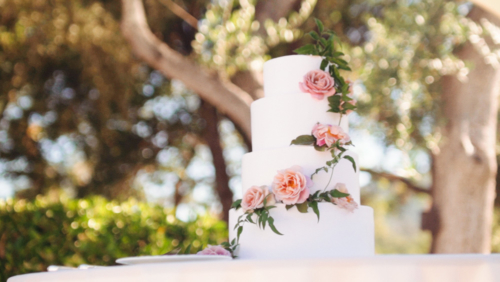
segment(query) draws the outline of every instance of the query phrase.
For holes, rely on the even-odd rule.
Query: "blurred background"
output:
[[[227,212],[233,200],[241,197],[241,158],[252,149],[244,114],[231,113],[231,101],[223,105],[212,102],[218,93],[202,92],[187,86],[208,81],[197,74],[206,74],[217,85],[235,95],[234,86],[241,90],[242,104],[247,111],[251,101],[262,97],[262,65],[268,59],[289,54],[310,40],[304,34],[315,28],[314,16],[343,38],[342,50],[353,71],[343,74],[353,82],[359,110],[349,116],[354,150],[360,155],[362,204],[375,208],[376,253],[485,252],[500,250],[499,202],[495,202],[498,149],[497,130],[498,111],[500,42],[499,16],[466,1],[422,0],[317,1],[313,0],[148,0],[142,1],[72,0],[0,0],[0,264],[4,270],[0,275],[2,282],[12,275],[45,270],[48,265],[113,264],[116,258],[139,255],[157,255],[192,243],[194,249],[227,241]],[[444,216],[448,203],[471,215],[471,221],[485,223],[463,227],[480,246],[475,247],[465,241],[448,245],[436,239],[449,218],[457,222],[468,222],[463,215]],[[150,29],[135,28],[133,20],[145,16]],[[147,48],[147,38],[155,38],[155,48],[167,48],[167,53]],[[183,59],[181,69],[167,60],[176,56]],[[450,140],[459,140],[461,149],[449,152],[455,146]],[[466,176],[468,182],[452,182]],[[468,159],[457,158],[462,150]],[[468,233],[453,227],[452,232]]]

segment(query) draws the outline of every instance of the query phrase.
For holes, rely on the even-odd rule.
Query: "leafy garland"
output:
[[[237,230],[237,236],[230,242],[226,242],[222,243],[222,246],[233,254],[233,258],[236,250],[239,245],[239,238],[243,231],[243,223],[248,222],[253,224],[257,224],[260,228],[265,229],[266,224],[270,227],[273,232],[279,235],[284,235],[278,231],[274,224],[274,218],[270,215],[269,211],[274,208],[277,208],[274,205],[270,206],[267,205],[267,200],[265,197],[264,202],[264,206],[261,208],[246,211],[246,212],[238,217],[238,221],[233,230]],[[231,208],[238,210],[241,206],[242,199],[238,199],[232,204]],[[257,215],[257,221],[252,218],[254,214]]]
[[[348,102],[354,100],[349,96],[350,92],[349,90],[350,86],[339,73],[339,70],[351,71],[351,69],[348,65],[348,62],[341,58],[345,54],[336,50],[335,42],[341,45],[340,38],[332,31],[328,29],[325,29],[323,24],[319,19],[315,18],[315,20],[319,33],[312,31],[307,34],[315,41],[315,44],[307,44],[293,51],[296,53],[306,55],[320,55],[323,59],[319,68],[325,72],[327,67],[330,75],[334,78],[336,93],[341,93],[341,95],[333,95],[328,98],[330,108],[329,112],[340,113],[342,118],[348,111],[352,111],[356,109],[356,106],[348,103]]]
[[[236,258],[235,254],[239,245],[239,240],[243,230],[243,226],[246,222],[257,225],[265,231],[266,225],[277,235],[284,235],[278,231],[274,224],[274,219],[268,211],[277,207],[274,205],[268,206],[266,198],[264,201],[264,206],[253,210],[249,210],[238,217],[238,221],[234,228],[237,233],[236,237],[230,242],[223,242],[221,245],[232,254],[233,258]],[[324,202],[324,201],[333,203],[333,198],[340,198],[349,197],[350,194],[342,192],[336,189],[334,189],[327,191],[316,191],[314,194],[310,195],[306,201],[300,204],[286,205],[286,211],[296,206],[298,211],[302,213],[307,213],[309,206],[317,216],[319,223],[320,215],[318,204],[320,202]],[[233,203],[231,208],[238,210],[241,206],[242,199],[238,199]],[[257,214],[257,219],[252,218]]]
[[[323,59],[320,66],[321,70],[326,71],[327,66],[329,74],[333,77],[335,84],[336,94],[328,97],[329,105],[330,109],[327,112],[340,113],[339,126],[343,115],[346,115],[348,111],[352,111],[356,110],[356,105],[348,103],[354,99],[350,97],[350,86],[339,73],[339,69],[351,71],[346,61],[341,58],[345,53],[336,51],[335,44],[336,41],[341,44],[339,37],[332,31],[324,28],[323,24],[319,19],[315,18],[315,22],[318,27],[319,34],[314,31],[307,33],[316,43],[303,46],[293,51],[299,54],[320,55]],[[335,166],[343,159],[351,161],[354,171],[357,171],[355,160],[349,155],[343,155],[346,151],[345,146],[354,144],[350,141],[343,145],[339,139],[329,147],[325,144],[321,146],[317,146],[317,141],[316,136],[312,135],[302,135],[291,141],[291,145],[313,145],[317,151],[331,151],[332,160],[326,162],[326,166],[320,167],[311,175],[311,179],[323,169],[326,173],[331,169],[330,179],[325,188],[330,184]]]

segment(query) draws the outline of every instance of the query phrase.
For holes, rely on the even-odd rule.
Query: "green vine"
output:
[[[340,70],[351,71],[347,61],[342,58],[345,54],[339,51],[341,44],[340,38],[336,34],[336,33],[328,29],[325,29],[323,24],[319,19],[315,18],[315,21],[318,28],[318,33],[314,31],[309,32],[308,35],[316,42],[313,44],[307,44],[293,51],[298,54],[321,56],[323,59],[320,66],[321,70],[326,71],[332,76],[335,82],[336,95],[328,97],[328,100],[330,108],[328,112],[338,113],[342,114],[340,120],[347,112],[356,110],[356,106],[348,103],[354,99],[349,96],[350,92],[349,90],[350,86],[348,82],[340,75]],[[335,45],[337,41],[338,46]]]

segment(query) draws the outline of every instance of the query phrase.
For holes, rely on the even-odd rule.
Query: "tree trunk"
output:
[[[500,91],[500,69],[485,63],[484,58],[469,42],[455,54],[464,61],[473,63],[467,82],[461,82],[454,76],[444,76],[442,81],[443,91],[443,115],[447,125],[442,130],[443,141],[440,146],[440,150],[433,156],[435,160],[433,174],[434,183],[432,192],[433,198],[433,208],[439,224],[435,233],[432,253],[489,253],[491,246],[491,230],[495,192],[495,180],[497,168],[495,147],[496,143],[496,129],[498,106],[498,95]],[[476,22],[489,15],[482,9],[474,8],[470,14],[470,18]]]
[[[208,103],[203,102],[199,110],[200,116],[204,118],[206,122],[205,135],[205,139],[211,151],[215,170],[215,188],[222,206],[222,219],[228,223],[229,211],[231,207],[233,199],[233,194],[229,186],[229,177],[226,171],[226,163],[223,154],[223,150],[218,129],[218,115],[216,109]]]

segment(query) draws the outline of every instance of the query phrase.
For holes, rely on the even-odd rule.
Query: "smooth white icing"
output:
[[[329,107],[326,99],[320,101],[312,98],[310,94],[306,93],[292,93],[285,96],[277,96],[260,99],[252,103],[251,108],[252,144],[253,151],[286,147],[290,146],[290,142],[300,135],[311,134],[312,129],[316,123],[339,125],[340,114],[328,112]],[[340,126],[348,133],[348,118],[344,115],[341,120]]]
[[[278,204],[276,208],[271,210],[270,214],[274,218],[275,226],[283,235],[276,235],[267,225],[264,230],[252,223],[244,223],[243,231],[240,237],[238,257],[244,259],[274,259],[321,258],[363,256],[369,256],[374,254],[374,230],[373,211],[371,207],[361,206],[352,213],[330,203],[319,203],[320,217],[319,223],[315,214],[310,209],[308,213],[299,213],[295,207],[287,211],[283,204]],[[233,209],[229,213],[230,226],[235,226],[239,216],[243,213],[241,209],[237,211]],[[229,232],[230,241],[236,236],[236,230],[230,227]]]
[[[299,82],[302,82],[305,74],[312,70],[320,69],[322,58],[318,56],[304,55],[290,55],[272,59],[264,63],[263,71],[264,83],[264,91],[265,97],[286,96],[291,93],[300,93]]]
[[[332,159],[331,154],[327,152],[318,152],[311,146],[294,146],[284,148],[247,153],[243,156],[242,167],[242,183],[243,193],[249,188],[255,185],[259,186],[264,185],[271,186],[273,180],[278,170],[283,170],[291,167],[295,165],[302,167],[303,172],[306,176],[310,176],[318,168],[325,166],[326,162]],[[355,172],[351,163],[347,160],[341,160],[335,167],[332,179],[327,190],[333,189],[336,183],[344,183],[354,200],[359,204],[360,197],[359,180],[359,171]],[[313,184],[310,190],[313,193],[318,190],[324,190],[330,178],[331,172],[321,171],[312,178]],[[345,155],[352,156],[357,163],[357,154],[351,151],[347,151]]]
[[[310,134],[315,123],[338,125],[340,115],[328,112],[328,102],[325,98],[319,102],[306,93],[302,93],[298,86],[307,72],[320,68],[321,58],[317,56],[293,55],[270,60],[264,64],[264,85],[265,97],[253,103],[251,107],[253,152],[244,155],[242,166],[242,180],[243,192],[255,185],[265,185],[270,186],[278,170],[282,170],[297,165],[302,167],[304,173],[308,176],[332,159],[330,152],[318,152],[311,146],[290,146],[290,142],[300,135]],[[264,231],[254,224],[245,223],[244,230],[240,237],[238,257],[244,259],[265,259],[316,258],[359,256],[374,255],[374,225],[373,210],[369,207],[361,206],[352,213],[330,203],[319,203],[321,217],[319,221],[312,210],[305,214],[298,212],[295,207],[287,211],[284,204],[277,204],[277,208],[271,210],[271,215],[274,219],[276,228],[285,235],[280,236],[272,232],[268,226]],[[360,205],[359,174],[348,160],[341,160],[336,166],[328,190],[333,189],[336,183],[344,183],[355,201]],[[311,193],[324,189],[330,178],[330,172],[321,171],[312,178]],[[229,216],[229,235],[231,241],[236,235],[235,224],[243,211],[231,209]],[[348,121],[345,115],[341,122],[342,128],[348,133]],[[346,155],[352,156],[357,163],[358,157],[353,151],[347,151]]]

